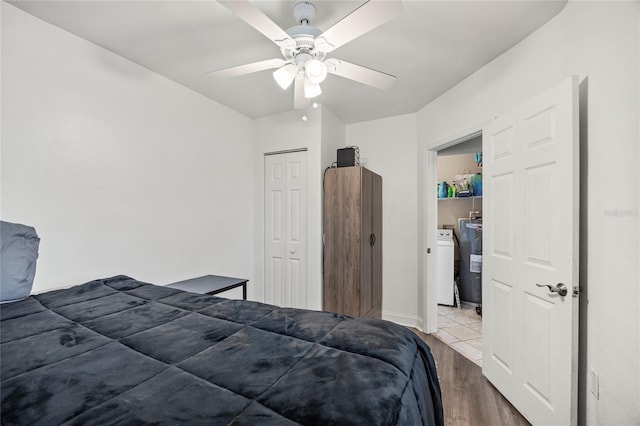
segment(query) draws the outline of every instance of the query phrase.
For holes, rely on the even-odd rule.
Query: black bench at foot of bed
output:
[[[332,313],[278,307],[249,301],[231,300],[143,283],[128,277],[120,276],[29,297],[25,300],[0,306],[0,367],[1,423],[5,425],[178,424],[288,425],[443,425],[441,395],[434,362],[428,347],[411,331],[386,321],[349,317]]]

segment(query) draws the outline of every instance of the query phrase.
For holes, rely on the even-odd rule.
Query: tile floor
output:
[[[467,307],[463,306],[462,308],[444,306],[438,305],[438,332],[434,335],[439,339],[478,365],[482,367],[482,317],[476,313],[475,308]]]

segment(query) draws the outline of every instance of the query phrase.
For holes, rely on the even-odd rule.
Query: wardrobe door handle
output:
[[[375,244],[376,239],[374,234],[370,234],[370,245],[372,246],[376,245]]]

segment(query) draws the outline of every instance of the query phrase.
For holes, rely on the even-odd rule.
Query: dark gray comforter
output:
[[[385,321],[349,317],[331,313],[285,308],[247,301],[227,300],[144,283],[121,276],[29,297],[23,301],[0,306],[1,425],[172,424],[292,425],[297,424],[339,425],[439,425],[443,423],[441,396],[434,362],[428,347],[409,330]]]

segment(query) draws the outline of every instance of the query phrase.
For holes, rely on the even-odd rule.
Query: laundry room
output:
[[[438,321],[439,329],[437,336],[475,362],[481,365],[482,359],[481,349],[482,279],[482,136],[478,135],[468,140],[439,151],[437,159],[438,179],[437,193],[438,201],[437,262],[437,288],[439,311]]]
[[[454,284],[439,291],[439,304],[448,305],[459,305],[458,298],[462,304],[476,308],[481,307],[482,227],[482,137],[479,135],[471,139],[438,152],[437,162],[438,174],[438,238],[440,247],[445,242],[452,242],[454,247],[453,260],[453,272],[449,271],[448,265],[443,272],[454,279]],[[452,230],[453,234],[441,232],[443,230]]]

